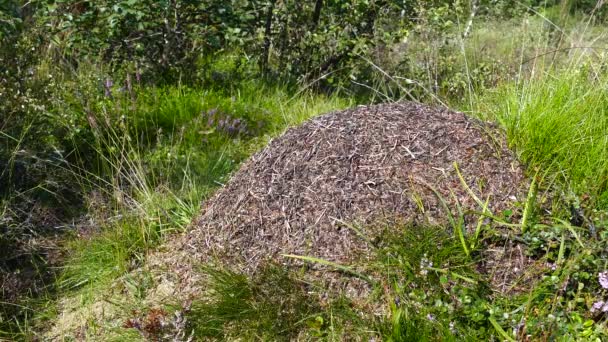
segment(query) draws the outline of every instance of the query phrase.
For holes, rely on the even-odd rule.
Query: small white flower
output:
[[[602,310],[603,306],[604,308],[605,302],[603,301],[597,301],[599,302],[595,302],[590,310],[591,313],[595,313],[597,311]]]
[[[428,268],[434,267],[433,266],[433,262],[428,259],[426,254],[424,254],[424,255],[420,262],[420,273],[422,276],[426,276],[428,273]]]
[[[605,272],[601,272],[598,274],[599,280],[600,285],[605,289],[608,289],[608,271],[603,271]]]

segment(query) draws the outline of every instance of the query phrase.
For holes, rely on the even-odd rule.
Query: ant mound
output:
[[[362,236],[375,226],[391,227],[391,223],[405,222],[450,227],[448,210],[453,218],[458,218],[460,212],[468,231],[474,230],[482,211],[498,214],[524,198],[528,183],[513,153],[507,149],[503,135],[496,127],[467,117],[461,113],[414,103],[400,103],[358,107],[322,115],[287,131],[243,164],[226,185],[204,204],[200,215],[194,222],[190,231],[173,246],[191,259],[201,263],[219,260],[250,274],[267,261],[298,265],[298,260],[284,255],[307,256],[347,265],[354,261],[366,260],[370,247]]]
[[[486,124],[467,118],[464,114],[413,103],[404,103],[363,107],[326,114],[289,130],[247,161],[222,189],[206,203],[189,236],[187,244],[210,256],[240,260],[248,268],[255,268],[262,260],[278,258],[280,254],[308,255],[337,262],[358,258],[366,249],[356,230],[347,226],[354,222],[363,226],[386,220],[392,220],[448,224],[447,214],[441,200],[457,215],[456,208],[461,205],[463,211],[482,211],[475,198],[483,200],[490,198],[488,211],[497,212],[509,208],[513,198],[520,198],[524,178],[522,170],[496,130]],[[471,226],[478,222],[464,218]]]

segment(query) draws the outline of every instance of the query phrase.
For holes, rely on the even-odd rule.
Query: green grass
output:
[[[520,84],[506,85],[486,95],[489,100],[482,99],[478,110],[484,118],[497,121],[505,128],[510,145],[530,170],[539,169],[549,181],[555,180],[566,194],[589,195],[599,207],[608,204],[608,117],[608,79],[604,76],[595,74],[593,69],[583,67],[581,70],[559,72],[529,80],[522,80]]]
[[[377,251],[376,268],[384,287],[390,289],[383,299],[388,302],[391,309],[391,315],[389,329],[383,331],[384,337],[394,341],[435,340],[457,340],[457,336],[471,338],[476,330],[482,334],[477,337],[483,339],[483,332],[487,330],[486,311],[478,302],[488,298],[489,292],[475,268],[477,260],[465,251],[457,234],[451,235],[442,227],[424,226],[406,226],[389,230],[381,238]],[[476,306],[464,307],[460,303],[468,301]]]
[[[287,272],[280,267],[267,267],[253,279],[228,270],[218,270],[207,267],[204,271],[210,278],[210,299],[206,302],[196,302],[189,315],[190,327],[198,339],[211,338],[225,340],[234,338],[280,340],[287,340],[295,338],[300,331],[323,313],[318,301],[312,299],[306,288],[306,284],[292,279]]]
[[[576,57],[564,68],[539,69],[536,76],[519,78],[517,82],[507,83],[474,98],[473,113],[483,119],[498,122],[505,130],[510,147],[527,167],[529,175],[537,178],[541,196],[533,211],[538,214],[526,223],[528,229],[516,234],[526,248],[526,253],[537,263],[526,271],[538,282],[525,293],[512,297],[501,298],[496,305],[506,311],[517,312],[509,316],[515,321],[526,321],[526,333],[539,338],[555,338],[559,340],[604,339],[607,333],[605,317],[589,312],[593,303],[604,299],[605,291],[598,285],[598,273],[606,269],[605,250],[608,239],[606,234],[608,194],[608,114],[607,79],[600,71],[604,65],[590,59]],[[577,227],[572,224],[575,210],[581,217]],[[503,326],[513,327],[513,323],[503,322]]]
[[[226,181],[226,177],[247,157],[265,145],[268,140],[288,127],[318,114],[350,106],[348,101],[303,92],[294,97],[287,89],[269,87],[252,82],[230,91],[210,90],[171,87],[138,89],[135,96],[124,94],[96,102],[92,138],[87,150],[95,154],[87,156],[96,166],[91,170],[76,164],[69,170],[77,180],[77,185],[89,193],[86,199],[93,224],[65,243],[65,259],[58,278],[56,295],[60,298],[80,298],[79,305],[92,305],[113,282],[143,264],[149,251],[159,245],[168,234],[183,230],[198,213],[201,201]],[[255,128],[244,134],[232,135],[219,128],[216,120],[212,125],[200,115],[215,109],[221,118],[239,118]],[[84,109],[78,103],[65,109],[68,115],[79,116],[70,112]],[[31,322],[47,321],[50,309]]]

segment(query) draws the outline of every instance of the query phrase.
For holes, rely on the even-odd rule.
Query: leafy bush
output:
[[[405,38],[417,27],[434,27],[442,30],[460,21],[465,21],[472,11],[486,17],[501,16],[514,16],[528,10],[524,4],[516,6],[514,1],[483,1],[479,4],[441,0],[429,1],[405,0],[396,2],[380,0],[347,2],[318,0],[313,2],[262,0],[249,1],[233,0],[226,2],[199,0],[190,2],[115,0],[76,3],[64,0],[47,3],[39,0],[36,18],[51,28],[54,35],[49,41],[56,51],[76,66],[84,60],[96,60],[99,55],[103,61],[111,63],[113,70],[127,70],[141,74],[148,80],[176,82],[195,82],[202,60],[219,51],[239,49],[258,63],[258,74],[275,75],[288,80],[313,81],[320,77],[324,87],[351,87],[350,79],[366,81],[371,67],[365,60],[384,55],[389,46]]]
[[[143,73],[149,78],[155,80],[175,81],[192,74],[197,58],[226,47],[246,36],[252,37],[254,25],[249,24],[256,18],[252,13],[260,3],[236,0],[225,2],[202,0],[185,2],[179,1],[159,1],[109,0],[90,2],[64,1],[51,2],[38,12],[39,19],[51,27],[55,36],[52,41],[59,53],[66,54],[72,63],[77,64],[86,59],[94,60],[100,55],[104,61],[111,62],[114,70],[120,70],[126,67],[134,72]]]

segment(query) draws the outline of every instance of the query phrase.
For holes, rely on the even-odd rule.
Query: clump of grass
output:
[[[564,186],[565,192],[572,191],[579,195],[587,194],[596,200],[598,204],[608,204],[608,161],[605,157],[608,153],[608,140],[606,134],[608,130],[608,97],[606,93],[608,86],[608,79],[595,73],[589,69],[583,68],[578,71],[565,71],[504,86],[488,94],[486,99],[481,101],[479,110],[486,118],[496,120],[505,128],[510,146],[515,150],[520,158],[531,169],[538,167],[544,171],[550,179],[555,179]]]
[[[374,317],[365,317],[360,314],[352,302],[343,296],[334,293],[324,299],[325,290],[318,285],[299,279],[297,273],[278,265],[267,264],[251,277],[229,269],[208,265],[201,268],[207,279],[206,284],[209,290],[202,296],[206,299],[194,302],[188,314],[189,328],[197,339],[210,339],[229,340],[242,337],[247,340],[273,340],[316,339],[339,340],[353,336],[373,338],[379,336],[379,325]]]
[[[217,269],[207,266],[203,271],[210,277],[210,297],[208,301],[195,303],[189,315],[190,326],[197,338],[202,339],[206,338],[227,339],[236,338],[274,340],[293,339],[310,324],[317,322],[316,317],[321,314],[321,308],[318,302],[308,292],[305,284],[294,279],[282,268],[275,266],[270,266],[261,271],[257,276],[251,279],[244,275],[225,269]]]

